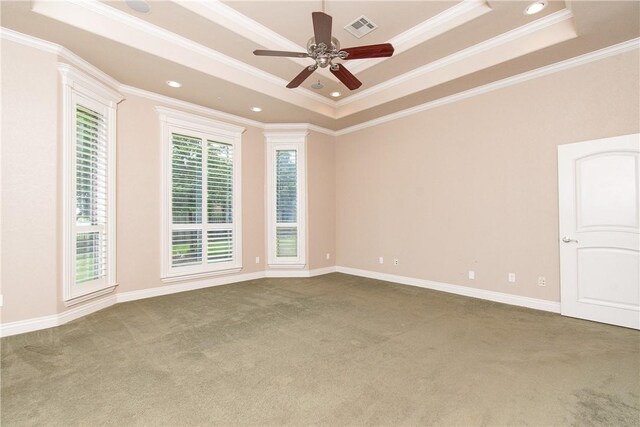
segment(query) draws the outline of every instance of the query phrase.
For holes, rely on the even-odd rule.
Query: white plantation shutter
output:
[[[63,298],[67,306],[110,292],[116,285],[116,243],[115,198],[116,118],[117,104],[123,97],[112,88],[102,83],[66,64],[58,64],[62,82],[62,111],[63,163],[62,169],[63,253],[62,262]]]
[[[274,131],[265,132],[267,144],[267,186],[268,258],[268,265],[273,268],[304,268],[306,263],[306,139],[308,132],[286,131]]]
[[[203,188],[202,145],[202,139],[174,133],[172,137],[172,222],[174,226],[172,233],[172,266],[199,265],[202,261],[202,202]]]
[[[232,260],[233,254],[233,153],[233,147],[229,144],[224,144],[209,140],[207,151],[207,262],[214,263]]]
[[[210,264],[229,262],[234,261],[234,152],[232,144],[217,142],[201,136],[171,133],[172,154],[171,169],[172,193],[171,197],[172,219],[172,268],[183,267],[205,267]]]
[[[297,150],[276,150],[276,209],[276,253],[277,257],[297,257],[298,253],[297,213],[298,209],[297,202],[298,183],[297,168]]]
[[[162,179],[162,244],[161,277],[164,282],[169,282],[237,272],[242,268],[241,237],[241,136],[244,128],[193,114],[158,106],[157,110],[160,117],[163,144],[162,157],[163,174]]]
[[[108,243],[107,234],[107,169],[107,127],[104,115],[81,105],[77,103],[76,107],[75,152],[75,198],[76,204],[75,251],[75,283],[79,284],[105,279],[107,272]]]

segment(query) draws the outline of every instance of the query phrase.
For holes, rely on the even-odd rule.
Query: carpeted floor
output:
[[[264,279],[120,304],[60,327],[2,339],[2,426],[45,425],[483,425],[587,425],[636,426],[640,424],[640,332],[568,318],[553,314],[341,274],[333,274],[309,279]]]

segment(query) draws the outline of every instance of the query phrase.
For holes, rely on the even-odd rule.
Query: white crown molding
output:
[[[66,2],[53,2],[42,0],[33,0],[33,11],[77,27],[164,58],[191,68],[285,101],[334,119],[339,119],[453,79],[534,51],[576,36],[574,25],[568,22],[573,18],[571,12],[565,9],[449,56],[416,69],[338,101],[331,100],[307,89],[288,90],[285,86],[287,81],[273,75],[114,8],[96,0],[70,0]],[[469,0],[457,10],[480,10],[483,5],[480,0]],[[443,17],[437,21],[449,22],[446,18],[457,14],[451,12]],[[219,9],[230,10],[227,6],[214,2]],[[239,15],[231,10],[236,20]]]
[[[332,118],[335,113],[335,102],[305,88],[293,91],[286,88],[287,81],[257,68],[223,54],[217,51],[121,11],[96,0],[69,0],[65,2],[54,2],[43,0],[34,0],[31,7],[34,12],[135,48],[205,73],[249,88],[317,112]]]
[[[199,1],[179,1],[173,0],[176,4],[250,40],[261,46],[269,49],[291,51],[306,52],[306,47],[301,46],[285,37],[230,7],[219,0]],[[392,38],[387,42],[393,44],[396,55],[428,40],[466,23],[492,10],[485,0],[464,0],[435,16],[428,19]],[[390,58],[379,58],[370,60],[360,60],[349,63],[349,69],[354,75]],[[309,61],[301,58],[287,58],[300,65],[309,66]],[[326,69],[317,70],[327,77],[331,77],[331,73]]]
[[[464,0],[459,3],[403,32],[391,38],[388,42],[394,46],[394,56],[395,56],[416,46],[438,36],[467,23],[493,10],[485,0]],[[349,69],[354,75],[391,58],[378,58],[376,59],[360,60],[353,62],[349,62]]]
[[[435,290],[443,292],[486,300],[517,306],[556,313],[560,313],[560,303],[558,302],[533,298],[511,294],[492,291],[476,288],[433,281],[422,279],[353,268],[338,266],[336,271],[341,273],[380,280],[389,282]]]
[[[219,0],[198,1],[179,1],[173,0],[175,4],[184,8],[229,30],[256,43],[258,45],[269,49],[302,52],[307,52],[306,47],[301,46],[263,25],[241,13]],[[300,65],[305,66],[310,66],[309,60],[301,58],[287,58]],[[325,68],[317,71],[324,71],[327,77],[331,75]]]
[[[434,108],[503,88],[568,69],[581,65],[634,50],[640,48],[640,37],[631,40],[549,65],[500,80],[462,92],[390,114],[352,126],[341,129],[335,132],[336,136],[344,135],[392,121]]]
[[[330,136],[340,136],[412,115],[424,111],[461,100],[543,76],[633,50],[640,47],[640,38],[630,40],[527,72],[513,76],[462,92],[351,126],[335,131],[312,124],[306,123],[265,123],[202,106],[126,85],[122,85],[95,67],[76,55],[56,44],[14,31],[0,26],[0,38],[15,42],[51,53],[58,53],[62,49],[68,60],[95,77],[99,74],[111,81],[110,85],[122,93],[141,97],[190,111],[266,130],[272,129],[287,130],[302,130],[306,129],[326,134]]]
[[[0,39],[7,40],[60,56],[71,64],[105,84],[110,88],[124,94],[128,94],[148,99],[153,101],[213,117],[262,129],[306,129],[326,134],[335,137],[335,131],[309,123],[272,123],[266,124],[262,122],[224,112],[138,88],[122,84],[80,57],[60,45],[12,30],[4,27],[0,27]]]
[[[190,113],[161,106],[156,106],[155,108],[159,115],[161,121],[172,125],[181,126],[187,128],[197,128],[201,131],[216,135],[220,133],[230,137],[240,138],[241,134],[247,129],[243,127],[223,122],[211,118]]]
[[[362,106],[353,110],[345,111],[342,107],[370,99],[372,95],[387,92],[399,86],[408,84],[412,86],[411,90],[415,93],[416,81],[426,81],[424,76],[438,70],[442,70],[475,59],[479,65],[472,65],[470,70],[476,71],[504,61],[494,61],[490,64],[486,64],[487,60],[479,55],[500,49],[514,42],[522,40],[526,37],[536,37],[538,33],[559,24],[567,24],[573,19],[573,15],[567,8],[559,11],[475,45],[420,67],[376,85],[336,102],[338,109],[337,119],[371,107],[370,103],[362,102]],[[543,45],[531,49],[530,43],[525,43],[524,50],[519,52],[510,48],[505,60],[512,59],[547,46]],[[438,81],[423,85],[423,89],[452,79],[450,71],[444,81]],[[544,44],[551,45],[567,39],[552,40]],[[389,100],[398,98],[406,94],[398,92]],[[576,38],[575,30],[571,24],[570,29]]]
[[[143,98],[164,104],[169,105],[196,113],[204,114],[208,116],[263,129],[264,123],[254,120],[213,109],[185,101],[180,100],[167,96],[126,85],[120,85],[119,90],[122,94],[127,94]]]
[[[85,72],[110,88],[116,90],[120,86],[119,82],[110,76],[72,52],[60,45],[12,30],[4,27],[0,27],[0,38],[34,48],[57,55],[61,58]]]

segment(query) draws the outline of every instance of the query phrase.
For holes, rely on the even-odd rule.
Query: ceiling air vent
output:
[[[376,24],[375,24],[368,18],[363,15],[358,18],[343,28],[358,38],[358,39],[362,37],[377,28]]]

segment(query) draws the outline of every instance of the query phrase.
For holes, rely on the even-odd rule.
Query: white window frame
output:
[[[63,148],[63,302],[68,306],[112,292],[117,285],[116,280],[116,117],[117,104],[124,98],[118,92],[84,73],[67,64],[59,64],[58,69],[61,75],[62,88]],[[107,241],[106,266],[106,274],[104,278],[78,284],[75,280],[76,270],[76,236],[78,228],[76,224],[76,108],[78,104],[103,114],[107,125],[106,155],[107,159],[107,182],[106,237]]]
[[[161,202],[161,278],[163,282],[172,282],[240,272],[242,268],[242,201],[241,169],[242,159],[241,150],[242,134],[245,128],[204,117],[164,107],[156,106],[160,118],[162,151],[161,158],[162,165]],[[202,138],[203,141],[211,140],[221,143],[230,144],[233,148],[233,206],[232,210],[233,260],[226,262],[206,264],[206,251],[201,265],[196,265],[172,267],[172,236],[173,226],[172,203],[172,133],[177,133]],[[203,226],[203,242],[206,242],[206,230],[216,228],[213,224],[212,227]],[[202,200],[205,205],[206,199]]]
[[[269,131],[264,133],[267,145],[267,164],[266,168],[267,176],[267,222],[268,226],[267,235],[267,263],[270,268],[283,268],[300,269],[306,267],[307,237],[307,191],[306,168],[306,147],[308,131],[288,132]],[[277,224],[276,219],[276,154],[277,150],[297,150],[297,176],[298,180],[297,191],[297,221],[296,225],[298,230],[297,249],[297,257],[278,257],[276,245],[276,230]]]

